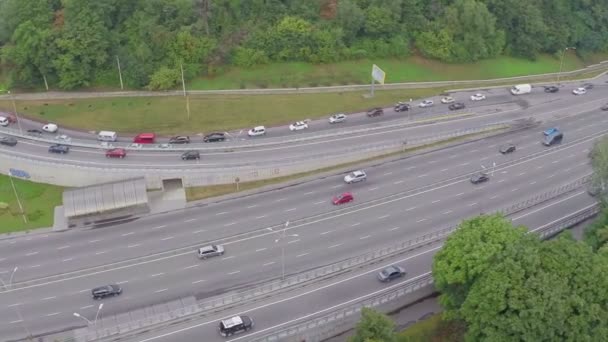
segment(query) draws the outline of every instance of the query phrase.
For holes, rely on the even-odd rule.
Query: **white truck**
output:
[[[516,85],[511,88],[510,91],[513,95],[519,95],[531,93],[531,90],[532,88],[530,84],[519,84],[521,85]]]

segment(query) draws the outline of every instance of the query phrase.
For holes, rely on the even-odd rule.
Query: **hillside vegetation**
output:
[[[132,88],[167,89],[180,84],[182,69],[186,79],[191,80],[201,76],[219,74],[227,65],[254,70],[257,66],[279,62],[333,63],[341,61],[380,58],[404,58],[415,54],[449,63],[474,62],[503,55],[534,59],[541,54],[561,54],[566,47],[575,47],[578,55],[608,50],[608,2],[601,0],[572,1],[568,0],[534,1],[518,0],[165,0],[2,0],[0,4],[0,42],[2,61],[2,74],[8,74],[7,87],[44,87],[73,89],[108,83],[114,80],[120,65],[125,86]]]

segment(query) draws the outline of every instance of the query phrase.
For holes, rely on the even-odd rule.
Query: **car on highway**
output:
[[[10,122],[9,122],[8,118],[1,116],[0,117],[0,126],[5,126],[5,127],[9,125]]]
[[[515,152],[516,148],[517,147],[513,144],[506,144],[504,145],[503,145],[499,148],[499,152],[502,154],[506,154],[510,153]]]
[[[60,141],[64,143],[68,143],[71,142],[71,138],[68,136],[64,134],[60,134],[62,135],[55,136],[55,140],[56,140]]]
[[[608,111],[608,103],[606,104],[599,108],[603,111]]]
[[[140,133],[133,138],[133,143],[146,144],[151,144],[155,143],[155,139],[156,137],[155,133]]]
[[[379,272],[377,276],[380,281],[383,282],[389,282],[395,279],[397,279],[405,276],[406,274],[405,270],[402,267],[394,265],[392,265],[385,268]]]
[[[35,135],[42,135],[43,133],[43,131],[39,129],[29,129],[26,131],[28,134]]]
[[[126,150],[123,148],[112,148],[114,149],[107,150],[105,154],[106,158],[125,158],[126,156]]]
[[[345,193],[335,196],[332,198],[332,202],[334,205],[338,205],[343,204],[350,202],[354,200],[354,196],[349,192],[345,192]]]
[[[446,104],[454,103],[456,99],[451,96],[446,96],[441,99],[441,103]]]
[[[582,95],[586,94],[587,90],[585,88],[581,87],[575,89],[571,92],[575,95]]]
[[[459,102],[457,103],[453,103],[448,106],[449,110],[457,110],[464,109],[466,107],[464,103]]]
[[[558,131],[550,135],[545,136],[545,137],[542,143],[546,146],[551,146],[555,144],[559,144],[562,142],[563,138],[563,133],[562,133]]]
[[[248,131],[248,136],[252,137],[257,136],[265,135],[266,133],[265,127],[263,126],[256,126]]]
[[[489,180],[489,177],[487,173],[483,172],[478,172],[473,175],[472,175],[470,179],[471,183],[476,184],[478,184]]]
[[[224,133],[218,132],[213,132],[215,133],[210,133],[204,136],[203,138],[203,142],[219,142],[224,141],[226,140],[226,136]]]
[[[57,132],[58,128],[57,124],[49,123],[44,125],[43,124],[42,130],[50,133],[54,133]]]
[[[6,137],[0,137],[0,144],[3,145],[10,146],[14,146],[17,144],[18,140],[12,137],[8,137],[4,136]]]
[[[294,123],[289,126],[290,131],[297,131],[301,130],[306,129],[308,128],[308,124],[303,121],[299,121]]]
[[[184,160],[200,160],[200,153],[197,151],[193,151],[187,151],[183,153],[182,152],[181,159]]]
[[[582,85],[583,88],[587,90],[590,90],[594,88],[594,85],[591,83],[586,83]]]
[[[225,251],[223,246],[221,245],[207,245],[209,246],[205,246],[198,249],[198,257],[201,259],[206,259],[210,257],[219,256],[223,255]]]
[[[167,149],[172,148],[172,144],[168,143],[163,143],[159,144],[155,147],[162,149]]]
[[[559,131],[559,129],[555,127],[551,127],[553,128],[549,128],[544,131],[543,130],[543,135],[547,136],[555,133]]]
[[[69,146],[59,144],[56,144],[49,146],[48,151],[50,153],[67,154],[69,151]]]
[[[190,139],[189,136],[175,136],[171,138],[170,137],[169,144],[186,144],[190,143]]]
[[[91,290],[92,296],[94,300],[102,299],[109,296],[116,296],[121,294],[122,293],[122,289],[119,285],[113,284],[112,285],[108,285],[97,287]]]
[[[559,91],[559,88],[556,86],[546,86],[544,89],[545,92],[548,93],[555,93]]]
[[[411,108],[409,104],[404,102],[397,102],[399,103],[395,104],[394,109],[395,112],[409,111]]]
[[[486,96],[480,93],[476,93],[476,94],[470,96],[470,100],[473,101],[481,101],[486,99]]]
[[[131,148],[135,149],[139,149],[143,148],[143,144],[137,143],[132,143],[128,146]]]
[[[344,177],[344,181],[348,184],[364,181],[368,178],[367,177],[366,173],[362,170],[358,170],[350,173]]]
[[[228,319],[222,320],[219,325],[219,332],[222,337],[227,337],[244,332],[251,330],[255,325],[253,320],[251,317],[244,315],[235,316]]]
[[[17,122],[17,116],[14,114],[16,113],[8,112],[0,112],[0,117],[4,117],[8,123],[8,124],[12,124]]]
[[[346,115],[342,113],[338,113],[340,114],[336,114],[332,115],[329,119],[329,122],[330,124],[337,123],[345,122],[346,120]]]
[[[419,103],[418,107],[423,108],[425,108],[433,106],[434,102],[431,100],[423,100],[423,101]]]
[[[371,117],[382,116],[384,113],[383,109],[379,107],[375,107],[367,111],[366,115],[369,117]]]

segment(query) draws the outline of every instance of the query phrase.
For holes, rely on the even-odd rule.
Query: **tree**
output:
[[[151,76],[149,86],[148,84],[148,89],[153,90],[165,90],[173,88],[180,81],[181,77],[180,70],[176,68],[162,67]]]
[[[605,201],[608,199],[608,137],[604,137],[595,143],[589,155],[593,171],[592,186],[597,192],[600,197]]]
[[[395,326],[393,321],[387,316],[369,308],[362,308],[361,313],[361,319],[355,329],[355,335],[351,337],[350,342],[391,342],[395,341]]]
[[[584,240],[593,250],[597,250],[606,245],[608,241],[608,208],[604,207],[600,214],[596,217],[591,225],[585,229],[584,236]]]
[[[508,246],[522,239],[526,230],[522,227],[513,227],[510,221],[499,215],[482,215],[471,219],[465,220],[459,225],[458,230],[449,237],[443,247],[434,257],[432,270],[436,288],[441,293],[440,302],[444,309],[447,318],[458,318],[460,308],[466,299],[470,289],[478,278],[490,267],[496,256]]]
[[[594,254],[589,247],[581,243],[565,238],[542,242],[531,234],[511,245],[498,254],[493,264],[476,280],[461,308],[461,315],[467,323],[466,340],[473,341],[608,341],[608,327],[604,324],[608,318],[608,263],[605,256]]]

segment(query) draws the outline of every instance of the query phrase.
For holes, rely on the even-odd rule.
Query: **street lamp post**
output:
[[[557,78],[557,83],[559,87],[560,82],[560,78],[562,71],[564,57],[567,50],[576,50],[576,47],[566,47],[562,52],[561,60],[560,63],[560,67]]]
[[[96,330],[96,323],[98,319],[100,312],[103,307],[103,303],[101,303],[100,305],[99,303],[98,309],[94,320],[92,323],[90,320],[76,312],[73,313],[73,316],[80,318],[86,321],[88,325],[92,325]]]
[[[291,234],[287,235],[286,230],[289,224],[289,221],[286,221],[283,228],[281,232],[276,231],[271,228],[266,228],[271,231],[276,232],[280,235],[279,236],[276,240],[275,238],[275,243],[277,243],[281,242],[288,237],[297,237],[300,235],[296,234]],[[284,281],[285,275],[285,243],[281,243],[281,258],[282,270],[281,281]]]
[[[26,332],[28,339],[32,340],[32,335],[26,325],[19,309],[19,304],[12,306],[14,307],[18,317],[19,321]],[[9,278],[9,281],[7,285],[0,277],[0,282],[1,282],[5,290],[9,290],[12,284],[12,280],[14,279],[14,275],[15,273],[18,269],[17,265],[13,270]]]
[[[23,133],[19,116],[17,112],[16,102],[15,97],[15,95],[11,93],[11,91],[10,90],[6,92],[10,95],[11,95],[11,98],[14,111],[20,133],[20,134],[24,134]]]

